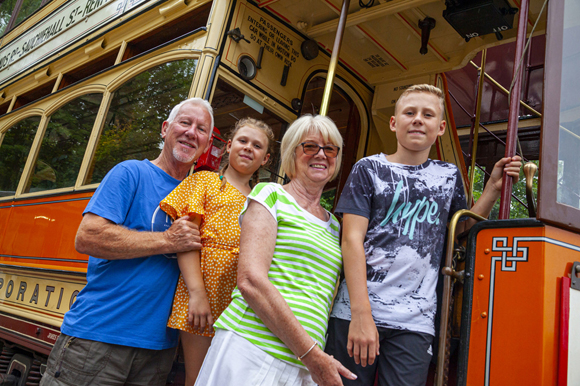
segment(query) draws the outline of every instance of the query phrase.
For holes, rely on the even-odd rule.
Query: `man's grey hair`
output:
[[[205,108],[209,114],[211,118],[211,125],[210,130],[213,131],[214,124],[213,109],[211,105],[208,101],[197,97],[193,97],[195,98],[190,98],[183,101],[176,105],[171,111],[167,120],[169,124],[173,122],[180,110],[183,105],[187,104],[191,104],[199,106]]]

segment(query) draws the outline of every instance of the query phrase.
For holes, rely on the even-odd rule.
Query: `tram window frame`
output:
[[[31,163],[31,168],[27,174],[23,194],[33,194],[52,193],[62,191],[68,191],[74,189],[88,146],[94,127],[97,122],[99,112],[103,102],[104,96],[104,92],[90,92],[77,95],[61,105],[47,116],[46,123],[42,128],[41,138],[37,149],[35,149],[33,159]],[[55,134],[54,121],[56,119],[61,120],[62,118],[57,116],[63,111],[81,100],[90,102],[90,98],[100,98],[92,117],[92,122],[85,125],[86,136],[84,144],[76,148],[77,154],[81,156],[77,161],[76,170],[72,182],[65,186],[43,188],[36,171],[40,161],[47,165],[43,172],[45,177],[54,175],[55,183],[60,176],[56,174],[59,169],[54,162],[48,163],[40,158],[46,150],[48,145],[48,136],[54,137],[58,136],[59,144],[61,139],[66,140],[65,135]],[[74,155],[74,151],[67,153],[60,153],[60,157],[65,156],[67,158]],[[37,182],[33,181],[37,175]],[[49,133],[49,129],[54,131]],[[76,130],[67,130],[71,132]],[[43,180],[49,180],[47,177]]]
[[[39,128],[42,127],[45,121],[43,116],[38,114],[25,114],[18,117],[8,124],[6,130],[0,131],[0,155],[3,150],[2,146],[6,144],[6,136],[10,131],[12,129],[24,121],[37,118],[38,120],[36,128],[32,134],[32,139],[28,148],[28,153],[24,158],[19,171],[14,192],[13,194],[0,196],[0,201],[11,200],[17,195],[21,188],[23,178],[27,173],[27,169],[31,153],[34,151],[39,133]]]
[[[103,120],[110,103],[111,90],[116,90],[128,81],[141,73],[159,65],[182,60],[194,60],[198,63],[202,54],[199,50],[183,51],[178,48],[185,42],[204,40],[204,35],[195,36],[189,35],[144,54],[126,63],[121,63],[89,79],[85,79],[71,86],[66,90],[59,90],[45,98],[32,102],[19,112],[10,112],[0,118],[0,140],[5,127],[11,127],[13,123],[32,115],[40,116],[41,120],[14,195],[4,197],[0,197],[0,201],[20,199],[94,190],[98,187],[100,183],[86,184],[85,180],[101,131]],[[75,185],[71,187],[25,193],[26,186],[34,167],[35,162],[49,117],[62,106],[82,95],[96,92],[100,92],[104,94],[99,111],[91,132],[77,177]],[[187,91],[187,98],[192,97],[193,86],[199,76],[199,70],[197,65],[186,87]]]
[[[191,86],[199,69],[199,56],[194,57],[184,57],[177,59],[172,58],[168,60],[152,62],[141,67],[138,72],[132,73],[131,76],[125,78],[120,82],[116,83],[113,87],[109,86],[112,90],[107,96],[107,100],[102,103],[106,103],[106,109],[103,113],[97,129],[96,138],[89,149],[90,155],[87,159],[86,168],[81,167],[81,171],[82,175],[79,176],[80,185],[87,188],[98,186],[102,182],[102,178],[94,183],[93,178],[95,166],[98,161],[96,159],[102,137],[105,131],[106,121],[110,119],[111,107],[118,91],[137,78],[147,72],[157,67],[180,61],[194,61],[194,68],[187,86],[186,96],[180,99],[180,101],[191,97]],[[157,132],[159,135],[160,145],[164,142],[161,138],[161,124],[159,124]],[[165,120],[174,106],[178,102],[168,108],[167,114],[163,119]],[[131,159],[143,159],[141,158],[128,158],[116,163]],[[106,171],[110,171],[113,166]]]
[[[558,202],[558,179],[559,153],[555,149],[559,150],[560,138],[560,118],[563,56],[564,20],[565,1],[554,1],[549,3],[546,41],[544,97],[544,108],[541,137],[540,168],[539,176],[540,184],[539,188],[537,216],[539,220],[576,231],[580,231],[580,209]]]

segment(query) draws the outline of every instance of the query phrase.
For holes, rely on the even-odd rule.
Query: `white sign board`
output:
[[[5,83],[32,66],[53,55],[95,30],[117,18],[147,0],[69,0],[38,24],[9,43],[0,50],[0,84]]]

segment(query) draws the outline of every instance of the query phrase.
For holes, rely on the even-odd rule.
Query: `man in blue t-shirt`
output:
[[[159,202],[185,178],[194,163],[209,146],[213,124],[212,108],[208,102],[199,98],[190,98],[174,107],[161,129],[164,146],[158,158],[152,161],[125,161],[114,167],[104,178],[86,208],[76,236],[75,247],[80,252],[90,255],[87,270],[87,284],[79,294],[70,311],[65,314],[60,335],[51,353],[41,385],[164,385],[171,367],[177,341],[176,331],[166,328],[179,272],[177,263],[172,254],[201,248],[199,231],[186,216],[172,223],[165,213],[159,210]]]

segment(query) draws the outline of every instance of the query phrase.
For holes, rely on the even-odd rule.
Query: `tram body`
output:
[[[215,110],[215,126],[226,135],[236,121],[248,115],[268,122],[279,141],[289,123],[304,113],[319,113],[322,98],[330,98],[329,116],[336,122],[346,143],[340,177],[328,187],[324,197],[332,207],[354,163],[363,156],[396,150],[396,140],[388,125],[398,95],[412,83],[432,83],[448,91],[445,72],[464,67],[480,50],[514,42],[516,17],[501,31],[502,41],[494,33],[466,38],[458,33],[457,21],[470,20],[439,0],[380,1],[365,8],[351,4],[331,94],[324,91],[342,5],[332,0],[266,0],[259,3],[245,0],[182,0],[160,1],[132,0],[57,0],[39,3],[38,9],[22,19],[12,12],[0,48],[0,307],[0,378],[13,373],[28,385],[37,385],[63,318],[86,282],[87,257],[74,250],[74,239],[84,209],[105,173],[115,164],[126,159],[155,157],[162,145],[159,133],[162,122],[176,102],[194,96],[208,99]],[[572,284],[576,277],[574,263],[580,260],[580,204],[574,200],[580,190],[573,176],[579,164],[569,153],[558,155],[580,135],[578,112],[580,96],[572,100],[561,90],[580,78],[562,80],[562,58],[568,58],[561,31],[580,33],[565,14],[580,16],[572,0],[553,0],[548,13],[540,0],[529,1],[529,27],[539,20],[534,35],[546,35],[545,93],[542,119],[538,216],[523,220],[491,220],[478,223],[465,239],[466,243],[451,268],[463,277],[455,282],[445,355],[451,361],[443,381],[434,376],[433,384],[510,385],[519,382],[532,385],[572,385],[579,376],[569,364],[579,360],[580,341],[573,323],[580,310]],[[473,189],[454,119],[457,110],[448,97],[446,115],[449,129],[433,148],[430,156],[456,164],[463,174],[467,192]],[[431,17],[437,21],[426,40],[426,55],[419,52],[425,36],[416,21]],[[284,181],[276,156],[271,168],[260,175],[261,181]],[[513,9],[520,9],[521,1],[506,1]],[[566,193],[556,192],[566,184]]]

